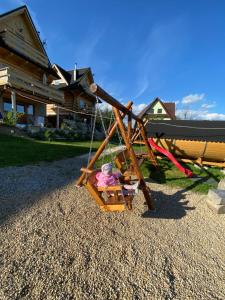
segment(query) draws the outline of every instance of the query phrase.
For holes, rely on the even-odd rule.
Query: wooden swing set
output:
[[[149,189],[146,184],[140,169],[140,166],[143,161],[143,156],[137,156],[132,146],[137,129],[138,127],[138,135],[140,135],[147,149],[147,154],[145,155],[156,168],[157,164],[152,150],[148,142],[143,121],[132,112],[132,103],[131,101],[125,106],[111,96],[96,84],[93,84],[89,87],[91,92],[112,106],[112,111],[114,115],[114,121],[105,132],[107,135],[92,158],[89,157],[88,163],[86,168],[81,168],[82,173],[77,182],[77,186],[85,186],[102,211],[123,211],[127,209],[132,210],[132,202],[134,195],[130,194],[127,195],[123,193],[123,184],[129,184],[132,177],[139,181],[139,187],[142,191],[145,199],[148,206],[149,210],[154,210],[154,204],[151,198]],[[94,169],[96,161],[97,161],[116,132],[120,134],[126,148],[117,155],[114,162],[115,164],[122,174],[119,185],[103,187],[98,187],[97,184],[96,174],[101,170],[97,169]],[[132,129],[132,121],[136,120],[136,129]],[[126,160],[130,160],[129,167],[125,168],[124,167]],[[94,133],[94,123],[93,128],[91,145],[92,145]],[[123,121],[127,116],[127,125],[126,127]]]

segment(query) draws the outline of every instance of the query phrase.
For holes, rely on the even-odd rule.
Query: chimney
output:
[[[75,65],[74,69],[72,73],[71,80],[71,84],[75,82],[77,78],[77,63],[75,63]]]

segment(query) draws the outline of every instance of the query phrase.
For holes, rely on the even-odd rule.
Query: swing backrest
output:
[[[129,154],[127,150],[124,150],[120,152],[116,155],[115,160],[114,160],[116,165],[119,170],[123,173],[124,169],[124,165],[127,165],[127,161],[129,160]]]
[[[93,186],[96,186],[97,185],[97,181],[96,176],[98,172],[102,172],[101,171],[100,169],[96,169],[98,170],[94,170],[91,174],[88,174],[88,178],[87,179],[89,183]]]

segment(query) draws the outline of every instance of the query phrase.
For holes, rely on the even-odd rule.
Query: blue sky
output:
[[[38,0],[2,0],[0,6],[0,12],[4,12],[26,3],[42,38],[47,40],[47,52],[52,63],[56,62],[66,69],[72,69],[77,62],[79,68],[90,66],[94,74],[95,82],[99,84],[117,99],[124,103],[132,99],[135,104],[135,111],[137,112],[156,97],[160,97],[164,102],[175,101],[177,112],[181,117],[184,112],[188,112],[188,117],[196,119],[216,119],[225,120],[225,0],[160,0],[156,1],[146,0],[107,0],[84,1]]]

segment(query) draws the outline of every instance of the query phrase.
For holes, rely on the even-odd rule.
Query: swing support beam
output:
[[[125,106],[115,99],[96,84],[92,84],[90,87],[90,91],[113,107],[113,111],[115,118],[114,122],[109,129],[106,137],[100,146],[95,154],[91,159],[88,164],[87,168],[82,168],[81,170],[82,174],[77,181],[77,186],[85,185],[97,203],[102,208],[106,208],[102,210],[108,211],[102,200],[102,198],[99,194],[95,186],[91,185],[86,178],[93,172],[94,165],[95,163],[102,153],[117,129],[117,126],[123,139],[130,157],[134,170],[136,176],[140,184],[140,188],[142,191],[149,209],[150,210],[154,210],[154,205],[150,195],[150,190],[147,186],[140,170],[136,155],[132,146],[133,142],[132,129],[132,119],[134,119],[138,125],[139,130],[138,135],[140,134],[147,148],[149,158],[152,163],[156,166],[156,162],[152,151],[148,143],[147,137],[145,131],[144,125],[142,120],[135,115],[132,111],[132,103],[131,101]],[[127,129],[122,120],[127,116],[128,118],[128,124]]]

